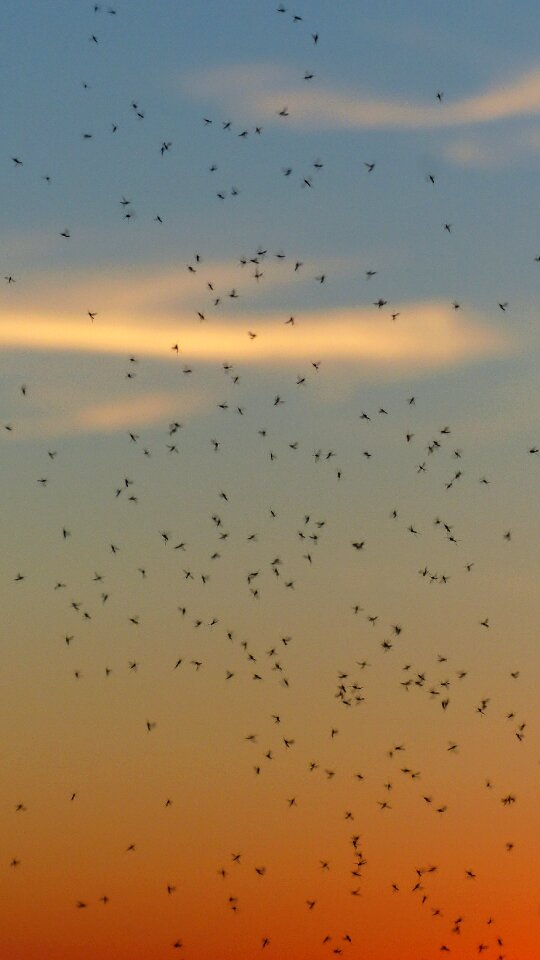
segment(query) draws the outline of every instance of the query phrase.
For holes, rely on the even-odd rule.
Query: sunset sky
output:
[[[352,0],[181,0],[103,2],[6,0],[3,7],[0,268],[0,437],[3,757],[0,784],[0,956],[15,960],[246,960],[321,960],[340,955],[360,960],[537,959],[540,940],[538,654],[539,513],[540,71],[537,6],[523,1],[517,14],[499,0],[361,4]]]

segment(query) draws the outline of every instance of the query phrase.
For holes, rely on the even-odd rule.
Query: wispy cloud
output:
[[[138,430],[158,425],[165,426],[169,421],[183,418],[208,406],[209,398],[191,390],[187,396],[185,391],[180,399],[177,391],[147,391],[126,397],[110,397],[98,403],[89,401],[83,396],[72,398],[69,407],[61,393],[49,397],[47,390],[42,394],[41,402],[34,403],[32,411],[17,420],[17,427],[13,434],[14,440],[23,440],[97,433],[108,434],[126,430]]]
[[[137,284],[132,301],[127,299],[115,311],[110,305],[105,319],[92,322],[79,311],[74,315],[67,312],[59,318],[42,314],[37,303],[33,307],[27,302],[24,314],[0,313],[0,346],[6,349],[145,356],[174,361],[233,361],[254,364],[282,364],[326,358],[345,363],[360,362],[376,369],[434,369],[505,353],[515,348],[510,338],[479,314],[464,308],[458,312],[444,302],[393,303],[391,309],[400,315],[394,323],[390,318],[390,306],[381,311],[374,306],[358,308],[345,307],[296,311],[293,325],[285,324],[283,314],[252,309],[247,317],[240,314],[212,318],[207,322],[194,322],[191,308],[187,310],[180,297],[175,299],[174,308],[162,309],[156,322],[154,304],[145,300],[144,290]]]
[[[458,166],[482,169],[503,168],[513,163],[525,160],[531,156],[537,158],[540,153],[540,132],[538,128],[522,130],[514,133],[513,137],[498,138],[475,135],[461,136],[443,145],[441,152],[445,159]]]
[[[149,392],[133,397],[115,399],[85,406],[67,421],[66,426],[75,428],[79,432],[111,432],[135,426],[140,427],[153,425],[164,422],[166,418],[178,416],[180,411],[184,416],[188,411],[192,412],[196,405],[192,396],[187,406],[185,399],[179,402],[178,394],[163,392]]]
[[[214,69],[194,76],[184,83],[184,88],[193,96],[215,100],[245,116],[261,119],[273,118],[286,104],[289,116],[285,121],[289,130],[296,127],[386,129],[438,129],[487,123],[540,114],[540,69],[532,69],[505,83],[497,83],[481,92],[453,101],[448,97],[439,102],[423,103],[403,97],[386,98],[358,91],[332,89],[320,84],[307,87],[290,69],[275,65],[245,65]]]
[[[11,288],[10,313],[24,315],[38,304],[41,313],[49,312],[51,317],[78,316],[88,318],[87,310],[96,311],[104,321],[109,316],[125,315],[132,318],[149,312],[173,314],[177,305],[193,309],[193,313],[219,296],[225,305],[230,288],[242,289],[242,293],[256,292],[260,289],[254,276],[255,266],[251,261],[242,266],[239,261],[225,260],[196,262],[194,257],[191,262],[165,265],[143,264],[135,267],[119,264],[110,269],[72,270],[67,278],[52,270],[27,274],[21,283]],[[263,264],[264,288],[274,290],[288,287],[299,279],[289,262],[289,270],[280,269],[280,264],[274,259]]]

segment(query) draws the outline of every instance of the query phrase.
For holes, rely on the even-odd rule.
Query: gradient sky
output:
[[[433,960],[437,957],[536,960],[539,940],[538,519],[538,363],[540,84],[537,5],[477,2],[359,4],[353,0],[101,3],[4,1],[0,269],[0,487],[2,499],[2,776],[0,780],[0,954],[14,960],[248,960],[317,960],[340,955],[369,960]]]

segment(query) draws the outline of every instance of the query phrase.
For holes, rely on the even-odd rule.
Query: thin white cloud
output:
[[[423,103],[403,97],[387,98],[355,91],[333,90],[318,83],[309,87],[287,68],[276,65],[247,65],[215,69],[196,75],[183,84],[191,96],[214,99],[241,114],[259,120],[275,117],[285,105],[290,116],[279,121],[288,124],[287,130],[296,127],[386,129],[438,129],[486,123],[540,114],[540,69],[532,69],[505,83],[498,83],[479,93],[453,101],[448,95],[439,102]]]

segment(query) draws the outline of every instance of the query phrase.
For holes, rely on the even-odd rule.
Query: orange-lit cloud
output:
[[[453,101],[443,98],[441,102],[424,103],[402,98],[389,98],[343,90],[333,90],[320,84],[307,88],[305,83],[301,88],[297,74],[275,65],[246,65],[214,69],[190,79],[184,86],[191,95],[215,99],[242,114],[261,119],[273,118],[286,104],[289,115],[286,121],[290,130],[296,126],[322,128],[438,129],[466,125],[480,124],[540,114],[540,69],[532,69],[505,83],[498,83],[479,93]]]
[[[111,397],[98,403],[88,403],[84,394],[76,398],[71,398],[70,408],[66,412],[66,404],[62,402],[62,394],[50,397],[47,391],[31,415],[18,420],[15,439],[31,439],[37,437],[68,436],[92,433],[108,434],[123,430],[130,430],[157,425],[163,425],[208,406],[209,395],[202,396],[192,390],[186,398],[185,391],[181,398],[174,391],[147,391],[128,397]]]
[[[496,328],[490,327],[480,315],[471,311],[457,311],[450,305],[435,301],[391,305],[401,315],[395,322],[378,308],[345,308],[297,313],[294,326],[285,325],[282,315],[263,313],[197,324],[183,311],[167,318],[162,315],[158,323],[144,310],[130,318],[123,312],[109,314],[106,322],[93,324],[78,317],[56,319],[41,316],[38,312],[14,319],[11,315],[0,317],[0,345],[5,349],[116,354],[177,359],[175,344],[181,360],[222,361],[226,360],[259,364],[322,359],[361,362],[380,368],[439,368],[462,362],[507,353],[511,347],[509,338]]]
[[[131,427],[135,424],[139,427],[152,425],[191,411],[197,406],[196,397],[190,397],[188,404],[184,398],[179,402],[178,394],[163,392],[147,392],[134,397],[115,399],[83,407],[65,421],[65,430],[79,432],[112,432]]]
[[[145,356],[178,361],[234,361],[257,364],[322,359],[360,362],[382,370],[437,368],[509,352],[513,348],[509,337],[479,313],[464,307],[456,311],[451,304],[436,300],[389,304],[380,309],[373,305],[305,308],[295,312],[293,325],[285,322],[289,312],[265,309],[258,299],[292,283],[312,283],[312,279],[298,280],[293,270],[284,273],[276,263],[264,263],[264,284],[259,287],[250,274],[231,261],[197,266],[197,276],[178,268],[145,266],[137,270],[78,273],[61,280],[52,273],[30,277],[24,287],[14,289],[9,305],[0,310],[0,345],[3,349]],[[332,275],[341,275],[351,267],[346,261],[331,263]],[[206,307],[218,291],[223,294],[220,308]],[[238,299],[228,299],[227,292],[237,286]],[[209,298],[207,283],[211,276],[213,291]],[[54,312],[42,305],[54,302]],[[95,314],[93,322],[87,314],[90,308]],[[94,293],[100,290],[99,303]]]

